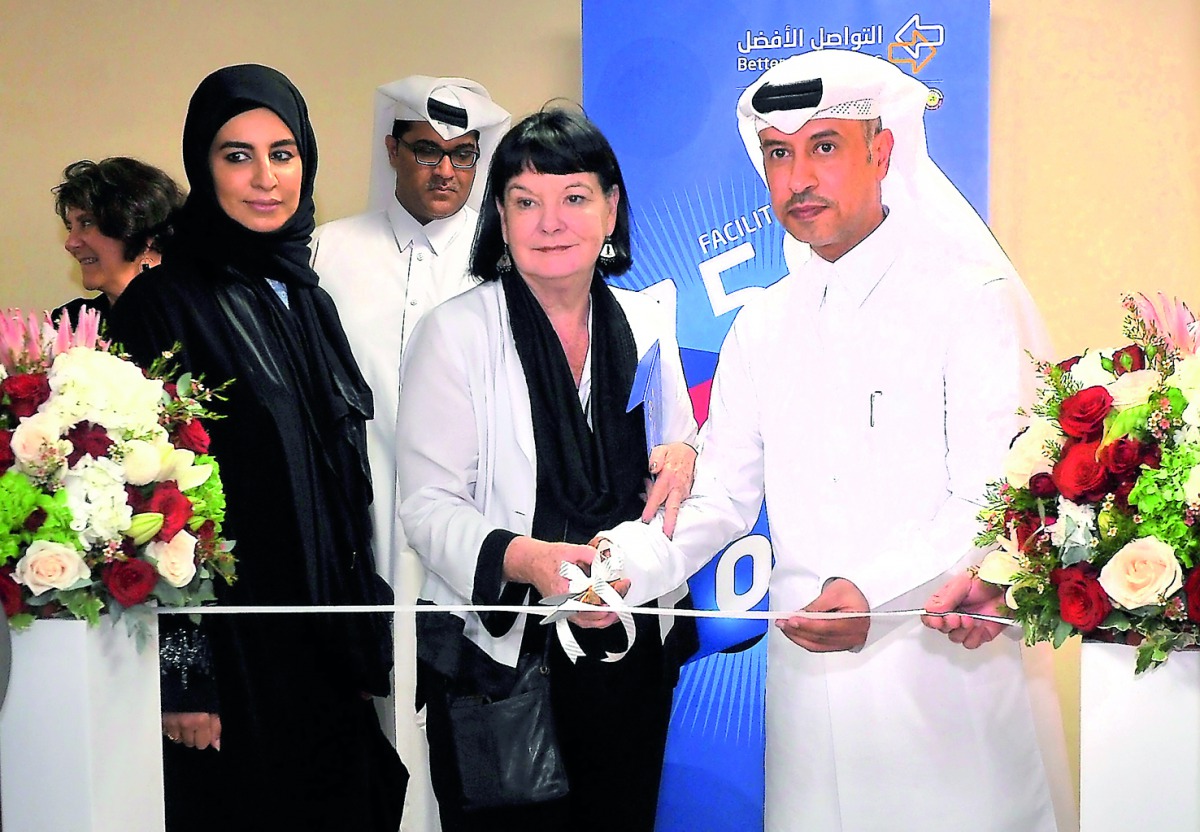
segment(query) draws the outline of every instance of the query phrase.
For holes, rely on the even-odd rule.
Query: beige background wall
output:
[[[300,0],[281,6],[258,1],[211,0],[179,6],[146,0],[100,0],[85,7],[62,0],[7,4],[0,24],[0,305],[46,306],[76,294],[78,270],[61,248],[64,236],[48,193],[69,161],[115,154],[135,155],[182,176],[178,144],[188,97],[203,74],[222,64],[252,60],[274,65],[292,77],[309,101],[322,152],[317,201],[321,221],[361,210],[365,201],[373,87],[408,73],[461,74],[480,80],[516,114],[528,112],[554,96],[580,97],[579,4],[570,0],[523,0],[519,3],[460,0],[454,5],[470,23],[451,24],[441,4],[348,0],[339,4]],[[1118,337],[1122,290],[1161,288],[1200,300],[1191,283],[1200,251],[1200,157],[1190,147],[1200,125],[1200,1],[1188,0],[993,0],[992,215],[994,230],[1027,280],[1063,351]]]
[[[189,95],[204,74],[223,64],[252,61],[270,64],[289,74],[308,98],[319,141],[318,219],[325,220],[360,211],[365,201],[373,87],[410,73],[466,75],[482,82],[516,114],[526,113],[554,96],[580,97],[579,3],[571,0],[460,0],[452,5],[468,24],[451,23],[442,4],[348,0],[338,4],[307,0],[285,4],[222,0],[177,5],[151,0],[99,0],[85,6],[61,0],[7,4],[0,16],[0,306],[49,307],[77,295],[77,268],[61,248],[64,237],[49,191],[69,161],[119,154],[137,156],[182,176],[178,140]],[[1200,156],[1193,149],[1200,127],[1200,2],[1191,0],[992,0],[992,227],[1027,281],[1063,353],[1119,339],[1120,294],[1128,290],[1164,290],[1200,302]],[[1074,710],[1073,660],[1060,661],[1068,714]]]
[[[286,73],[306,95],[318,139],[320,167],[317,183],[318,222],[358,212],[365,208],[375,86],[409,74],[463,75],[480,81],[514,113],[532,112],[553,96],[580,97],[580,6],[568,0],[457,0],[453,4],[374,0],[264,2],[260,0],[205,0],[180,5],[151,0],[98,0],[85,6],[65,0],[4,0],[0,17],[0,306],[53,306],[78,294],[78,268],[61,247],[65,237],[49,192],[69,162],[128,154],[164,168],[184,182],[179,142],[190,93],[207,73],[228,63],[266,63]],[[451,23],[446,10],[453,6],[468,24]]]

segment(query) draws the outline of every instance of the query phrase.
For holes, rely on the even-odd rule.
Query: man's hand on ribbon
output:
[[[681,504],[690,496],[694,478],[694,472],[697,453],[696,449],[686,443],[677,442],[654,447],[649,459],[649,468],[652,478],[647,484],[647,501],[641,517],[642,522],[649,522],[656,514],[660,507],[664,509],[663,531],[668,538],[672,537]]]
[[[592,563],[599,553],[593,546],[562,543],[552,543],[528,537],[517,537],[510,543],[505,553],[504,575],[507,580],[532,585],[544,599],[566,593],[569,587],[569,581],[559,573],[562,563],[572,563],[589,575]],[[568,619],[577,626],[584,628],[602,628],[610,626],[618,620],[616,613],[599,611],[595,612],[577,612]],[[628,581],[619,581],[612,586],[623,595],[628,589]]]
[[[865,644],[870,626],[870,618],[863,617],[817,620],[798,617],[777,620],[776,624],[789,639],[804,649],[814,652],[830,652],[856,650]],[[870,608],[866,598],[856,585],[844,578],[835,578],[826,582],[824,589],[814,601],[803,609],[807,612],[869,612]]]
[[[969,649],[974,649],[992,640],[1003,630],[1005,625],[971,617],[971,613],[1004,616],[1003,589],[984,582],[967,571],[952,578],[937,591],[925,604],[925,609],[932,613],[951,613],[947,615],[922,616],[922,621],[926,626],[944,633],[955,643],[960,644]]]

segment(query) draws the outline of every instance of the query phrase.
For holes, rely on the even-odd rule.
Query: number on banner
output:
[[[772,565],[772,548],[769,539],[762,535],[753,534],[734,542],[727,548],[718,561],[715,574],[715,592],[716,608],[723,611],[748,611],[757,605],[767,594]],[[735,571],[742,558],[751,558],[751,584],[747,590],[739,593],[736,586]]]

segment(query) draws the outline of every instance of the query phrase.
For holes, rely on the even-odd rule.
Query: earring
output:
[[[152,268],[152,264],[146,260],[142,260],[140,267],[140,272],[144,273],[148,271]]]
[[[611,241],[611,237],[606,237],[599,255],[599,261],[601,265],[608,266],[614,262],[617,256],[615,248]]]
[[[504,251],[497,261],[496,266],[497,271],[501,273],[506,274],[513,270],[513,263],[506,243]]]

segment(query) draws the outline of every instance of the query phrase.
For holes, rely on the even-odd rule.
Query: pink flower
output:
[[[1158,292],[1158,302],[1161,309],[1161,314],[1151,300],[1141,293],[1126,298],[1126,307],[1138,315],[1152,335],[1161,336],[1169,347],[1178,351],[1183,355],[1195,355],[1197,351],[1196,335],[1192,331],[1192,324],[1197,320],[1186,304],[1177,299],[1168,299],[1165,293]]]

